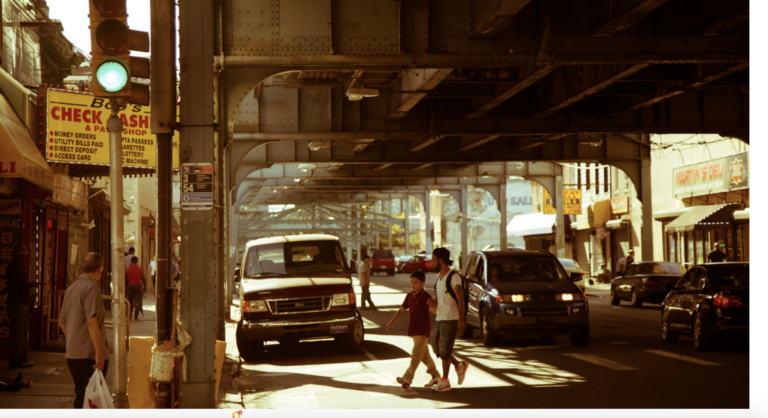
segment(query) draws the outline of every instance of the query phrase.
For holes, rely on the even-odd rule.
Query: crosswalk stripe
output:
[[[269,397],[270,408],[281,409],[311,409],[318,408],[317,398],[313,392],[303,392],[299,393],[291,392],[286,393],[274,394]]]
[[[680,360],[708,366],[722,366],[722,364],[715,363],[686,356],[672,353],[660,350],[645,350],[648,352],[655,354]]]
[[[362,348],[362,351],[370,360],[375,361],[378,359],[371,353],[366,349],[364,348]]]
[[[563,355],[571,357],[598,365],[615,370],[625,371],[628,370],[637,370],[636,368],[619,363],[614,361],[591,355],[585,354],[571,353],[563,354]]]

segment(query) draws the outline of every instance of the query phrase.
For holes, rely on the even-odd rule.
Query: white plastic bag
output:
[[[114,409],[114,407],[108,386],[101,370],[96,370],[90,379],[85,391],[85,396],[83,404],[83,409]]]

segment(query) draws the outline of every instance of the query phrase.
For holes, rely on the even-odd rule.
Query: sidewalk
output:
[[[586,283],[584,292],[586,296],[595,296],[603,298],[607,298],[610,294],[611,284],[609,283],[603,283],[591,285],[588,283]]]
[[[28,369],[7,369],[7,359],[0,362],[0,377],[14,378],[21,372],[23,380],[32,382],[29,388],[24,388],[14,392],[0,392],[0,409],[20,408],[25,409],[71,409],[74,398],[74,384],[68,369],[64,353],[56,353],[32,351],[29,359],[36,365]],[[235,343],[235,326],[237,321],[227,321],[227,356],[222,371],[217,408],[238,409],[242,408],[242,398],[237,387],[237,378],[239,374],[239,356]],[[154,337],[156,322],[155,300],[151,294],[143,298],[143,315],[139,313],[139,320],[130,320],[129,336]],[[113,390],[114,364],[111,360],[106,378],[109,388]],[[114,329],[106,329],[108,345],[113,352]],[[231,306],[232,318],[239,318],[239,306]],[[112,311],[107,311],[105,321],[112,322]]]

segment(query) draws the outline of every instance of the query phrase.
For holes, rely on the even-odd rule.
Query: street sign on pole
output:
[[[214,202],[213,189],[213,165],[210,163],[188,163],[182,164],[181,179],[181,210],[212,210]]]

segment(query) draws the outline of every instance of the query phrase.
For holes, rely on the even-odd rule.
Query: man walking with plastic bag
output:
[[[90,253],[83,257],[80,263],[81,276],[67,289],[60,314],[59,325],[65,335],[66,341],[66,354],[67,364],[75,384],[75,393],[74,408],[78,409],[83,407],[86,389],[95,370],[101,371],[106,376],[109,360],[109,352],[106,342],[106,334],[104,330],[104,310],[101,290],[98,283],[103,269],[101,256],[96,253]]]

